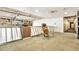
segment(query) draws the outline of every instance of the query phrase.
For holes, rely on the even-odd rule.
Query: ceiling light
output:
[[[39,10],[35,10],[35,12],[39,12]]]
[[[64,12],[65,15],[69,13],[65,12]]]

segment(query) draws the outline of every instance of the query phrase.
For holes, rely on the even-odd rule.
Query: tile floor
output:
[[[13,42],[1,45],[0,47],[0,51],[79,51],[79,41],[76,37],[76,34],[72,33],[55,33],[54,36],[54,38],[51,32],[50,34],[50,37],[44,37],[41,35],[33,37],[26,39],[20,40]]]

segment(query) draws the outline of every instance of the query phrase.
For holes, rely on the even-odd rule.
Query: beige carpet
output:
[[[55,33],[54,36],[54,38],[51,32],[50,34],[50,37],[49,38],[45,37],[42,36],[42,35],[29,38],[28,39],[20,40],[13,42],[5,44],[0,46],[0,51],[79,51],[79,40],[77,39],[75,34],[71,33]]]

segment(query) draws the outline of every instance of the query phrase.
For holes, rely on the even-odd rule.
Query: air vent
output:
[[[64,8],[63,10],[68,10],[68,8]]]
[[[55,10],[54,11],[50,11],[50,13],[54,13],[58,11]]]

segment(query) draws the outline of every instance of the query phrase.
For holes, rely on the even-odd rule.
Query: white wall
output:
[[[56,18],[46,19],[37,20],[33,22],[33,26],[41,26],[42,23],[46,23],[48,27],[49,26],[55,26],[55,30],[54,28],[55,32],[63,32],[63,17],[58,17],[60,18]]]

